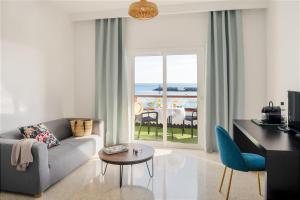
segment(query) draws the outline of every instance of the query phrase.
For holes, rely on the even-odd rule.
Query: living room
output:
[[[299,135],[300,109],[300,2],[296,0],[187,0],[183,1],[143,0],[104,1],[100,0],[23,0],[1,0],[1,84],[0,162],[0,199],[202,199],[299,199],[300,183],[299,157],[300,147]],[[23,159],[30,159],[22,164]]]

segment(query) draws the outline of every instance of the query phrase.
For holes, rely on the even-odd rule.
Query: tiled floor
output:
[[[229,175],[229,171],[225,180],[222,194],[218,193],[219,182],[223,171],[223,166],[219,163],[217,154],[207,154],[201,151],[195,150],[171,149],[156,149],[154,163],[154,177],[150,180],[145,164],[134,165],[131,173],[130,167],[124,167],[124,186],[121,190],[119,187],[119,168],[110,164],[107,169],[107,174],[103,177],[100,173],[100,169],[101,163],[98,158],[94,158],[76,170],[71,174],[47,190],[40,199],[55,200],[116,200],[120,199],[125,200],[136,200],[169,199],[183,200],[196,199],[206,200],[225,199],[225,193],[227,186]],[[231,190],[230,199],[241,200],[247,200],[264,199],[258,194],[257,181],[257,176],[253,173],[248,173],[234,172]],[[20,195],[9,193],[0,193],[0,200],[19,200],[34,199],[33,197]],[[262,191],[264,191],[264,177],[262,172]]]

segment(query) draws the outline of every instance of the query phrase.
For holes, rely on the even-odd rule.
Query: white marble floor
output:
[[[191,200],[195,199],[204,200],[212,200],[225,199],[225,194],[229,177],[229,171],[225,179],[222,193],[218,192],[219,184],[223,170],[223,167],[218,160],[218,154],[208,154],[198,150],[170,149],[156,149],[154,163],[154,175],[153,179],[149,178],[148,172],[145,164],[134,165],[132,171],[129,166],[124,167],[123,188],[119,188],[119,166],[108,165],[107,171],[105,176],[101,175],[100,171],[101,161],[96,157],[92,159],[46,191],[40,199],[51,200],[121,200],[146,200],[159,199],[182,200]],[[244,173],[235,171],[233,175],[232,187],[231,188],[230,199],[235,200],[247,200],[264,199],[258,194],[257,181],[257,176],[253,173]],[[34,199],[33,197],[9,193],[0,193],[0,200],[21,200]],[[264,177],[262,172],[262,189],[264,192]]]

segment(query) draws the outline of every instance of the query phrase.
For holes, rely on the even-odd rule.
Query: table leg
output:
[[[153,166],[154,166],[153,162],[153,158],[151,159],[152,167],[152,173],[150,173],[150,169],[149,168],[148,163],[146,160],[146,164],[148,172],[150,177],[152,178],[154,174],[154,170]]]
[[[101,172],[102,176],[104,176],[106,172],[108,163],[106,163],[105,168],[103,173],[103,161],[101,161]]]
[[[122,187],[122,183],[123,171],[123,165],[120,165],[120,189]]]

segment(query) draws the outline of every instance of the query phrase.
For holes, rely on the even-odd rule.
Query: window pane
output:
[[[189,143],[198,143],[197,130],[197,55],[191,54],[193,55],[167,55],[167,99],[168,131],[168,141],[172,142]]]
[[[136,56],[135,59],[135,104],[136,110],[143,110],[136,113],[135,122],[135,139],[142,140],[149,140],[162,141],[163,136],[162,121],[162,98],[163,90],[162,92],[163,76],[163,56]]]

